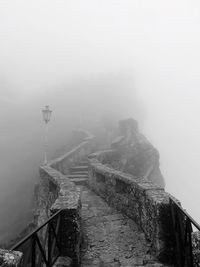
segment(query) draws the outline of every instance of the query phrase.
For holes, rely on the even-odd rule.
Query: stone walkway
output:
[[[83,242],[81,251],[82,257],[82,267],[130,267],[135,266],[158,267],[165,266],[153,260],[155,259],[148,253],[149,249],[149,245],[145,239],[144,235],[133,221],[127,217],[122,215],[112,208],[108,206],[106,202],[101,198],[84,186],[79,186],[82,191],[82,216]]]

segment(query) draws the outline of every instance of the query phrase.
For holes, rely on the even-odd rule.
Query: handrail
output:
[[[177,207],[185,216],[189,218],[194,226],[200,231],[200,225],[190,216],[192,215],[189,215],[187,211],[182,208],[178,203],[178,202],[171,198],[170,199]]]
[[[65,154],[59,157],[58,157],[55,159],[48,162],[48,166],[49,164],[50,166],[57,163],[58,162],[63,160],[63,159],[72,157],[74,154],[87,144],[88,144],[88,141],[82,141],[81,143],[71,150]]]
[[[60,226],[61,212],[64,210],[60,209],[40,226],[33,231],[11,248],[11,250],[17,250],[23,252],[23,261],[22,266],[25,267],[29,266],[32,267],[39,267],[41,266],[52,267],[57,259],[61,254],[61,245],[59,232]],[[42,233],[39,232],[42,231]]]
[[[193,267],[194,260],[192,244],[192,233],[193,231],[192,226],[195,226],[200,232],[200,225],[182,208],[177,201],[176,201],[170,197],[170,205],[172,218],[174,234],[175,243],[176,249],[175,254],[176,262],[176,266],[181,267],[185,266],[189,267]]]
[[[60,213],[61,213],[62,209],[60,210],[53,215],[40,226],[38,227],[30,233],[27,235],[25,237],[12,247],[11,246],[11,250],[18,250],[16,249],[20,246],[30,238],[33,234],[37,232],[47,224],[55,217]]]

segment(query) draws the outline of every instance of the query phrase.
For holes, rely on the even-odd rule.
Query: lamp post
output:
[[[50,120],[51,115],[52,111],[49,108],[49,106],[45,106],[45,108],[43,111],[42,109],[43,119],[45,123],[45,135],[44,150],[44,164],[47,164],[47,156],[48,140],[48,123]]]

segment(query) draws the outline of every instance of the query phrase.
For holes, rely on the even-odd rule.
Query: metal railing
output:
[[[20,266],[25,267],[52,267],[61,253],[61,244],[59,236],[60,223],[61,219],[61,214],[62,210],[60,210],[52,216],[44,223],[39,227],[10,249],[12,250],[19,251],[23,252],[23,257],[22,262]]]
[[[199,232],[200,230],[200,226],[176,201],[171,198],[170,199],[170,205],[172,217],[173,226],[175,241],[176,249],[175,254],[176,262],[176,266],[181,267],[193,267],[194,265],[194,260],[192,243],[192,239],[193,225]]]

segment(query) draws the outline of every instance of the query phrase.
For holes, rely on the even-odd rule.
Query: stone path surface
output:
[[[149,245],[145,238],[144,234],[139,230],[137,225],[129,218],[119,213],[114,209],[108,206],[108,204],[100,197],[84,186],[79,186],[82,191],[82,217],[83,239],[81,252],[82,256],[82,267],[130,267],[135,266],[158,267],[165,266],[153,260],[155,259],[149,254]]]

